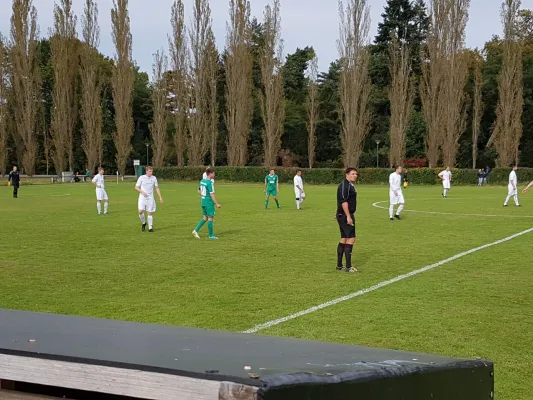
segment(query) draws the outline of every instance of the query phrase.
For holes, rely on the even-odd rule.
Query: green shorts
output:
[[[214,205],[209,205],[207,206],[202,206],[202,212],[203,216],[208,217],[214,217],[215,215],[215,209]]]
[[[267,189],[266,194],[268,196],[278,197],[277,196],[277,189],[275,188],[273,189]]]

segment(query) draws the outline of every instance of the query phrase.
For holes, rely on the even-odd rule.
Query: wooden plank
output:
[[[158,400],[178,399],[183,400],[218,400],[220,382],[144,371],[94,365],[49,360],[36,358],[0,354],[0,379],[52,386],[93,392]]]
[[[34,395],[16,392],[1,390],[0,391],[0,399],[3,400],[53,400],[57,400],[57,398],[47,397],[39,395]]]
[[[241,384],[230,382],[221,382],[219,396],[219,400],[258,400],[258,388],[256,387]]]

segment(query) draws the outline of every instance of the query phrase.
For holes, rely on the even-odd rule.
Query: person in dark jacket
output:
[[[20,175],[16,166],[15,166],[11,172],[9,173],[9,177],[8,179],[10,183],[13,187],[13,198],[18,198],[18,191],[20,184]]]

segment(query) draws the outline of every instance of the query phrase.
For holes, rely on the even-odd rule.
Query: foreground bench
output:
[[[494,389],[493,364],[485,360],[465,360],[436,356],[311,341],[185,328],[0,309],[0,381],[5,389],[28,384],[144,399],[180,400],[323,399],[367,399],[394,400],[399,399],[486,400],[491,398]]]

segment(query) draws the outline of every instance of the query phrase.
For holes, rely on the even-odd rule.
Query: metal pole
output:
[[[377,154],[376,152],[377,159],[377,163],[376,167],[379,168],[379,141],[377,144]]]
[[[146,163],[147,167],[149,164],[149,149],[148,151],[149,144],[146,144],[146,148],[147,152],[146,159],[147,160]]]

